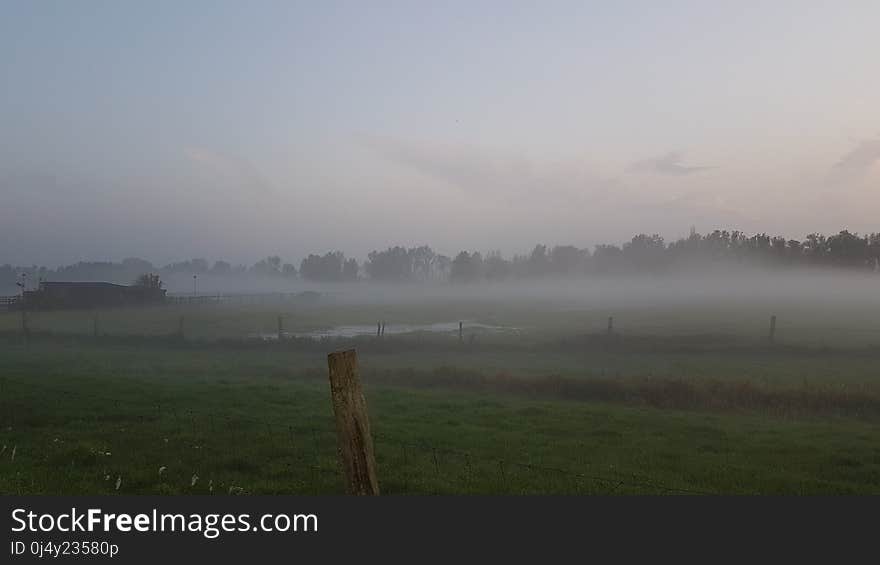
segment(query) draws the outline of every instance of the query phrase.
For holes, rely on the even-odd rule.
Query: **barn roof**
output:
[[[60,287],[87,288],[103,288],[107,289],[114,288],[127,288],[126,286],[107,282],[75,281],[71,282],[65,281],[44,281],[39,284],[45,287],[57,288]]]

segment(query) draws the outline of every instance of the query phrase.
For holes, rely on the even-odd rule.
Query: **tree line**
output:
[[[7,264],[0,266],[0,288],[9,290],[23,284],[33,289],[39,280],[99,281],[132,282],[145,273],[232,276],[252,275],[322,282],[352,282],[363,280],[390,282],[416,282],[443,281],[457,283],[557,276],[574,277],[589,275],[659,273],[700,270],[714,264],[776,268],[801,266],[826,267],[868,271],[880,270],[880,233],[861,235],[844,230],[829,236],[813,232],[801,240],[758,234],[748,235],[740,231],[717,230],[702,235],[692,230],[689,236],[668,243],[659,235],[638,234],[622,245],[602,244],[591,250],[570,245],[536,245],[530,252],[506,258],[499,252],[462,251],[452,257],[437,253],[429,246],[411,247],[396,246],[370,252],[362,264],[340,251],[309,255],[300,261],[299,266],[285,262],[277,255],[269,256],[249,266],[218,260],[212,263],[200,258],[158,266],[140,258],[127,258],[120,262],[82,262],[53,269],[38,266],[22,267]]]

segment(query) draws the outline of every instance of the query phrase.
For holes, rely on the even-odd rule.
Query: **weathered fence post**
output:
[[[380,337],[381,335],[381,321],[377,321],[377,337]]]
[[[775,340],[776,323],[777,319],[776,315],[771,315],[770,322],[768,338],[769,342],[774,342]]]
[[[607,334],[610,335],[613,333],[613,317],[609,315],[607,322]]]
[[[384,338],[385,332],[385,328],[386,324],[384,320],[381,323],[381,334]]]
[[[358,375],[357,355],[355,350],[333,352],[328,355],[329,376],[332,401],[336,424],[339,454],[345,476],[346,486],[349,494],[365,495],[379,495],[379,490],[374,453],[373,442],[366,405]]]

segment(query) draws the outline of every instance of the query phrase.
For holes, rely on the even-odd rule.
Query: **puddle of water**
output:
[[[367,335],[377,335],[377,325],[344,325],[327,329],[305,332],[283,332],[284,337],[303,337],[316,339],[327,338],[348,338]],[[398,335],[419,332],[446,333],[458,335],[459,327],[459,322],[443,322],[430,324],[386,324],[385,335]],[[518,333],[518,328],[491,325],[474,322],[464,322],[463,329],[466,333],[476,331],[482,333],[486,332],[493,333]],[[277,333],[263,333],[249,336],[267,340],[274,340],[278,338]]]

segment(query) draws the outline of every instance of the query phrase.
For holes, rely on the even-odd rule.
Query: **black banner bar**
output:
[[[871,498],[684,497],[384,497],[217,496],[211,497],[97,496],[75,497],[3,496],[3,563],[61,560],[149,563],[194,558],[203,563],[218,562],[337,562],[341,560],[433,560],[441,556],[461,562],[475,561],[481,553],[498,558],[566,554],[598,557],[602,555],[672,557],[710,545],[719,553],[748,555],[747,548],[766,546],[798,551],[832,539],[836,530],[857,541],[836,547],[844,556],[873,538],[871,512],[877,504]],[[60,531],[76,521],[84,531]]]

